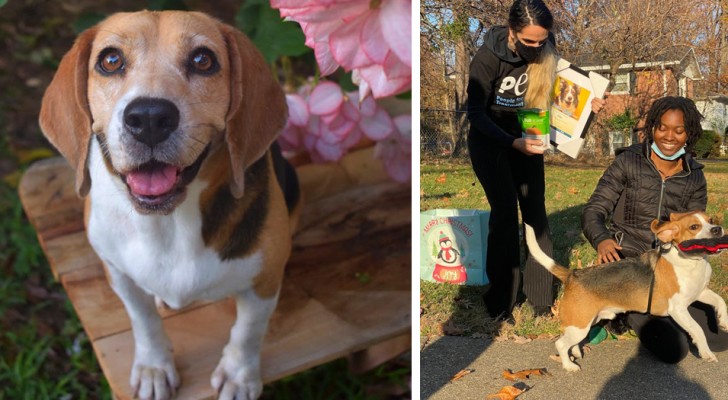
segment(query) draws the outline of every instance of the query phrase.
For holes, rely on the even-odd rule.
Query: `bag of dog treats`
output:
[[[546,150],[550,148],[550,122],[549,111],[535,108],[528,109],[517,109],[517,115],[522,128],[522,137],[524,138],[541,140],[544,143],[541,149]]]

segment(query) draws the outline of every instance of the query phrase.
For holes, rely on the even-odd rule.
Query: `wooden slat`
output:
[[[315,201],[309,201],[304,208],[299,231],[294,237],[294,250],[285,273],[279,304],[270,322],[263,350],[263,380],[269,382],[337,358],[351,354],[386,340],[408,334],[410,327],[410,194],[408,186],[395,184],[374,178],[383,171],[352,176],[351,171],[370,162],[371,150],[353,155],[340,165],[329,167],[345,174],[316,193]],[[116,396],[121,399],[131,398],[128,378],[133,356],[133,342],[128,318],[122,305],[106,281],[102,265],[86,240],[82,222],[83,203],[73,192],[73,172],[63,160],[53,159],[33,165],[23,177],[19,191],[27,214],[34,225],[55,275],[65,287],[91,341],[104,372]],[[217,363],[235,317],[234,303],[230,299],[214,303],[200,303],[178,311],[162,311],[164,324],[174,344],[176,364],[183,381],[178,398],[215,398],[209,383],[210,375]],[[310,190],[320,176],[326,176],[326,167],[316,166],[300,170],[302,184]]]
[[[44,240],[44,249],[46,256],[53,267],[55,277],[58,281],[64,275],[77,270],[96,265],[98,267],[100,260],[88,242],[85,230],[81,230],[50,239]]]
[[[19,188],[19,192],[23,206],[31,222],[41,236],[42,241],[49,240],[59,236],[83,230],[83,202],[76,194],[73,187],[74,177],[73,171],[62,158],[52,158],[35,163],[23,177]]]

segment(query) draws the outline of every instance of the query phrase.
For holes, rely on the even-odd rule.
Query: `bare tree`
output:
[[[728,33],[725,28],[727,0],[545,0],[554,15],[558,50],[565,59],[578,63],[607,65],[609,78],[614,80],[623,65],[629,65],[636,73],[645,62],[659,63],[664,61],[679,60],[690,49],[694,50],[705,78],[701,86],[705,90],[696,94],[721,93],[728,87]],[[483,33],[496,24],[505,24],[511,0],[466,1],[423,0],[421,4],[422,80],[422,93],[430,93],[422,100],[422,107],[445,107],[450,110],[462,110],[466,102],[465,94],[469,61],[481,43]],[[639,87],[625,106],[639,119],[655,98],[664,95],[664,90],[648,85]],[[599,150],[607,147],[608,137],[601,115],[589,135],[594,142],[597,155],[602,155]],[[455,120],[453,127],[454,143],[461,143],[465,130],[465,122]],[[429,59],[438,59],[437,65],[429,64]],[[437,75],[438,79],[425,77],[430,74]]]

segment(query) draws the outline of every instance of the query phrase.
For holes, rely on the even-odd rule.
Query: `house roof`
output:
[[[661,56],[650,59],[646,59],[637,60],[633,63],[624,63],[619,66],[619,71],[626,71],[658,69],[666,68],[675,70],[676,76],[684,76],[693,80],[701,80],[705,78],[700,70],[699,64],[693,48],[680,47],[676,47],[667,51]],[[582,70],[601,72],[608,71],[612,68],[607,61],[592,54],[575,57],[574,64],[579,65]]]

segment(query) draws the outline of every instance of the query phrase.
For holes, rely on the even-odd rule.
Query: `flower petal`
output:
[[[302,127],[308,125],[309,114],[308,107],[306,102],[303,97],[297,94],[286,94],[286,101],[288,106],[289,116],[288,122],[298,127]]]
[[[365,14],[363,17],[357,18],[348,23],[341,26],[331,33],[329,40],[329,44],[331,53],[336,62],[340,65],[347,71],[369,65],[373,62],[360,47],[360,35],[369,14]]]
[[[383,34],[383,28],[380,23],[380,10],[377,10],[370,13],[362,27],[359,34],[359,44],[362,50],[373,63],[383,64],[386,57],[390,50],[388,43]]]
[[[411,68],[412,62],[411,39],[412,34],[411,15],[411,7],[412,5],[410,0],[390,0],[382,3],[381,13],[379,15],[382,35],[391,49],[403,63]]]
[[[335,83],[329,81],[325,81],[318,84],[311,93],[309,100],[309,109],[312,114],[321,116],[322,115],[330,114],[337,111],[343,102],[344,98],[341,88]]]
[[[395,128],[391,118],[386,111],[380,108],[372,117],[365,117],[360,121],[359,126],[367,137],[376,141],[381,140],[389,136],[393,132]]]
[[[404,92],[411,86],[411,75],[405,76],[407,77],[389,79],[385,73],[381,65],[376,64],[366,68],[359,69],[360,78],[368,84],[375,98],[379,98],[391,96]]]

